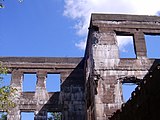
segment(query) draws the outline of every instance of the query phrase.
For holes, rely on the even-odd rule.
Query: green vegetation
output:
[[[1,114],[0,119],[1,120],[7,120],[7,114],[5,113],[1,113],[0,116]]]
[[[12,108],[16,106],[16,105],[11,98],[14,98],[15,94],[15,92],[17,91],[16,89],[11,87],[12,86],[7,86],[3,85],[4,79],[3,80],[3,75],[7,74],[8,71],[6,67],[3,67],[1,63],[0,64],[0,107],[1,111],[10,112],[8,111],[10,107],[11,108]],[[6,120],[6,116],[8,115],[5,114],[0,114],[1,116],[0,120]]]

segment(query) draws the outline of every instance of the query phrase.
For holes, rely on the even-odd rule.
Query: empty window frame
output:
[[[0,120],[7,120],[7,112],[0,112]]]
[[[149,35],[145,34],[145,38],[147,53],[147,57],[150,58],[160,58],[160,34],[158,35]]]
[[[36,86],[36,81],[37,79],[36,74],[24,74],[23,83],[22,81],[23,85],[22,84],[23,88],[23,92],[35,92]]]
[[[34,120],[34,112],[21,112],[21,120]]]
[[[46,84],[46,88],[48,92],[56,92],[60,91],[61,82],[60,79],[60,74],[47,74]]]
[[[123,101],[126,102],[128,101],[131,96],[131,94],[135,89],[137,86],[136,84],[132,83],[124,83],[123,82],[122,87]]]
[[[125,36],[117,35],[117,41],[119,49],[119,54],[120,58],[136,58],[136,56],[134,48],[134,43],[133,36]]]
[[[2,78],[0,80],[0,87],[5,86],[9,86],[11,82],[11,74],[5,74],[1,75]]]

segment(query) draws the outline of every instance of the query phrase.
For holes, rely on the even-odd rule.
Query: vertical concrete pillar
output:
[[[83,75],[83,71],[78,69],[76,69],[72,71],[66,71],[65,73],[61,73],[62,84],[61,87],[61,95],[62,113],[62,119],[65,120],[84,120],[84,111],[85,113],[84,106],[85,102],[84,101],[84,95],[83,90],[84,92],[83,80],[84,82]]]
[[[16,96],[17,94],[19,98],[22,92],[22,88],[23,76],[23,72],[22,72],[18,70],[13,70],[12,73],[11,81],[11,85],[12,87],[17,89],[17,91]]]
[[[46,81],[47,73],[45,72],[37,72],[37,81],[36,86],[35,99],[37,100],[37,104],[35,114],[35,118],[33,119],[38,120],[46,120],[47,118],[47,111],[43,110],[43,105],[47,102],[49,98],[48,93],[46,89]]]
[[[43,101],[47,99],[48,97],[48,93],[46,89],[46,83],[47,73],[45,72],[37,72],[37,78],[36,87],[35,98],[39,101]]]
[[[14,102],[16,103],[16,107],[14,108],[9,109],[9,114],[7,115],[7,119],[10,120],[20,120],[20,111],[18,105],[19,107],[19,102],[20,96],[22,92],[22,85],[23,73],[21,71],[17,70],[13,70],[12,73],[11,85],[12,87],[17,89],[17,92],[14,94],[16,95],[13,101]]]
[[[135,32],[134,35],[134,40],[135,48],[135,52],[137,56],[137,58],[146,57],[147,57],[147,53],[145,40],[143,32]]]
[[[71,104],[70,106],[71,94],[71,89],[69,84],[70,80],[71,79],[67,79],[71,73],[71,71],[64,71],[66,72],[61,72],[61,82],[62,80],[61,90],[62,90],[60,94],[61,94],[60,101],[60,105],[61,103],[63,107],[62,108],[62,119],[65,120],[69,120],[70,109],[72,108],[70,108]],[[70,119],[72,119],[71,117]]]
[[[97,32],[93,32],[92,45],[92,52],[94,63],[93,61],[94,65],[94,69],[95,69],[112,68],[118,64],[119,60],[119,56],[118,45],[116,39],[116,33],[113,31],[108,31],[101,33]]]
[[[21,118],[20,113],[20,111],[17,105],[15,108],[10,109],[7,116],[7,120],[20,120]]]
[[[94,67],[92,71],[94,71],[91,76],[94,76],[92,80],[96,82],[97,86],[96,87],[96,93],[94,96],[95,102],[95,106],[96,120],[108,120],[108,118],[122,103],[122,98],[121,94],[122,94],[119,90],[121,89],[119,84],[117,82],[116,75],[111,75],[106,73],[114,68],[119,65],[118,64],[120,59],[119,58],[119,53],[118,46],[116,38],[116,33],[113,31],[106,31],[104,32],[93,32],[92,45],[92,54],[91,54],[93,58]]]

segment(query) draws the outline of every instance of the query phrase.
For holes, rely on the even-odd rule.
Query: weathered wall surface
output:
[[[21,57],[0,57],[0,61],[2,61],[4,66],[9,67],[9,71],[12,75],[11,86],[18,89],[17,94],[15,101],[17,105],[15,108],[11,109],[9,114],[7,118],[9,120],[20,120],[20,112],[34,112],[35,116],[34,119],[37,120],[47,120],[47,112],[62,112],[62,119],[67,120],[83,120],[85,116],[85,112],[84,91],[84,73],[83,69],[84,67],[83,62],[83,58],[51,58]],[[47,92],[46,87],[46,82],[47,74],[58,74],[56,73],[60,74],[61,84],[60,88],[62,89],[58,92]],[[36,89],[34,92],[23,92],[22,90],[23,76],[25,73],[34,74],[38,75],[37,76]]]
[[[140,85],[138,86],[132,94],[132,96],[129,101],[126,102],[128,103],[123,104],[121,109],[117,111],[114,114],[110,119],[111,120],[156,120],[160,119],[159,113],[160,101],[160,65],[157,66],[149,72],[148,73],[144,78]]]
[[[85,57],[86,63],[85,61],[86,71],[86,93],[87,115],[89,120],[108,120],[108,117],[112,116],[112,113],[118,109],[120,109],[123,102],[122,93],[122,83],[128,82],[133,83],[137,83],[131,79],[133,76],[137,79],[142,79],[151,67],[153,63],[156,64],[155,60],[148,59],[146,55],[146,46],[144,36],[146,34],[160,34],[160,17],[147,16],[125,15],[98,14],[92,14],[90,26]],[[134,46],[136,58],[123,58],[123,59],[119,57],[119,52],[116,35],[129,36],[133,36],[134,40]]]
[[[122,89],[122,84],[126,82],[135,83],[141,81],[150,68],[156,66],[159,62],[156,60],[147,58],[147,52],[144,34],[159,35],[160,33],[160,17],[152,16],[124,15],[116,14],[118,15],[106,14],[92,14],[91,19],[88,36],[86,49],[84,58],[61,58],[29,57],[0,57],[0,61],[2,61],[3,65],[9,68],[9,72],[12,74],[12,78],[11,85],[18,89],[17,96],[15,100],[18,106],[10,110],[10,114],[8,116],[8,120],[20,120],[20,112],[25,111],[33,111],[35,114],[35,120],[47,120],[47,112],[58,111],[62,112],[62,120],[108,120],[113,114],[118,109],[120,109],[123,102]],[[117,35],[128,36],[133,36],[134,50],[135,50],[136,58],[119,58],[119,48],[117,42]],[[46,82],[47,74],[51,74],[57,73],[61,75],[61,89],[59,92],[49,93],[46,90]],[[37,81],[36,88],[35,92],[22,92],[23,75],[26,73],[37,74]],[[138,105],[142,101],[136,98]],[[154,118],[152,112],[151,118],[155,119]],[[135,114],[141,113],[143,108],[139,112]],[[135,115],[134,113],[129,116]],[[133,107],[134,108],[136,104],[134,104]],[[158,74],[157,72],[153,74]],[[146,95],[144,93],[144,98]],[[151,102],[152,100],[148,100]]]

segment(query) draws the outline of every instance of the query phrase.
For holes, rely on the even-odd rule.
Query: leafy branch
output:
[[[0,90],[0,109],[4,111],[8,112],[9,108],[12,108],[16,106],[16,104],[12,101],[14,101],[15,93],[16,93],[17,89],[10,86],[7,86],[3,85],[3,79],[4,81],[3,76],[3,75],[7,74],[8,70],[7,68],[2,66],[2,63],[0,63],[0,87],[1,85]]]
[[[15,96],[14,92],[15,94],[15,90],[16,91],[18,90],[15,88],[13,88],[9,86],[2,86],[4,87],[0,88],[0,109],[2,109],[4,111],[8,112],[9,108],[12,108],[16,106],[16,105],[12,100],[11,98]]]

